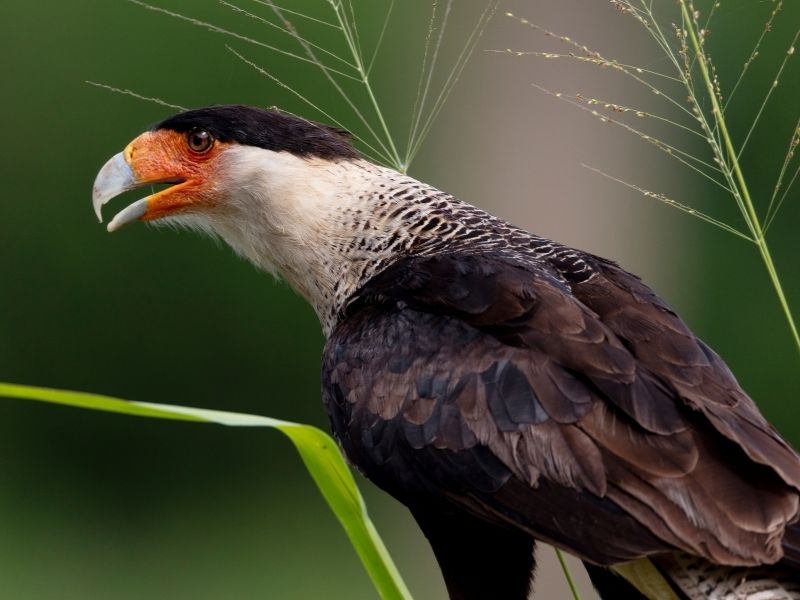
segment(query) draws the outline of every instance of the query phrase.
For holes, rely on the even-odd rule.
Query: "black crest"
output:
[[[186,111],[173,116],[154,126],[153,130],[167,129],[179,132],[187,132],[195,128],[205,128],[217,139],[223,142],[236,142],[240,144],[254,146],[274,151],[285,151],[301,156],[314,156],[327,159],[351,159],[361,157],[350,143],[350,134],[345,131],[277,111],[242,105],[221,105]]]

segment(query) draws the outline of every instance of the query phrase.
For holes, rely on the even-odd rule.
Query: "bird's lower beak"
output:
[[[101,168],[94,182],[92,198],[94,210],[100,222],[102,222],[102,207],[113,198],[125,192],[136,188],[143,184],[137,178],[125,158],[124,153],[120,152],[113,157]],[[107,226],[108,231],[113,231],[126,224],[143,216],[147,210],[147,197],[135,202],[117,214]]]
[[[158,204],[161,196],[176,189],[185,183],[183,179],[175,178],[166,179],[162,178],[151,179],[139,177],[134,171],[126,157],[126,152],[120,152],[114,156],[101,168],[94,182],[92,197],[94,210],[100,222],[102,222],[102,207],[115,197],[127,191],[147,185],[159,183],[173,183],[178,184],[167,189],[134,202],[116,214],[107,226],[107,231],[112,232],[133,221],[154,218],[154,206]]]

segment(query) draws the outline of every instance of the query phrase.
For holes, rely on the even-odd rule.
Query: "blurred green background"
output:
[[[119,0],[45,1],[33,4],[5,2],[0,9],[1,110],[4,148],[0,162],[0,380],[105,393],[131,399],[258,413],[328,427],[319,398],[319,363],[323,341],[314,313],[282,283],[275,283],[216,244],[187,233],[135,226],[111,236],[95,221],[88,197],[97,168],[142,130],[173,111],[92,87],[85,80],[99,81],[186,106],[237,102],[279,107],[314,118],[319,116],[224,50],[227,42],[353,126],[352,114],[312,67]],[[0,399],[0,599],[144,598],[374,598],[370,582],[287,441],[278,433],[159,422]],[[594,45],[606,55],[667,69],[637,26],[605,3],[586,0],[527,2],[504,2],[412,173],[538,232],[610,256],[645,277],[726,360],[765,413],[790,440],[800,444],[798,356],[754,247],[588,173],[578,165],[586,161],[738,224],[731,201],[653,149],[531,89],[532,80],[574,93],[589,81],[586,65],[540,63],[482,51],[490,48],[545,49],[554,43],[501,16],[507,9]],[[399,3],[373,79],[395,130],[405,134],[425,38],[429,3]],[[443,588],[428,546],[403,508],[360,479],[372,516],[417,598],[443,598]],[[768,197],[798,114],[799,68],[791,60],[744,158],[755,196]],[[724,3],[709,45],[724,83],[734,80],[774,4],[742,0]],[[800,22],[800,7],[792,3],[782,12],[732,106],[744,117],[756,111]],[[776,260],[790,299],[800,304],[800,268],[797,261],[798,185],[771,231]],[[251,37],[291,46],[264,25],[214,2],[166,1],[157,3]],[[482,6],[459,2],[448,30],[454,41],[443,56],[453,57]],[[357,2],[365,45],[376,39],[386,2]],[[283,3],[323,17],[324,1]],[[312,26],[308,34],[335,49],[330,30]],[[614,96],[613,101],[653,103],[652,94],[637,92],[635,98]],[[734,136],[742,140],[749,121],[733,118]],[[252,2],[241,6],[268,17],[269,9]],[[610,90],[617,91],[613,75],[599,73]]]

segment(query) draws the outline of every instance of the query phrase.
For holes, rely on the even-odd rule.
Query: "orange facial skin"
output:
[[[208,204],[213,202],[213,195],[215,164],[220,155],[229,144],[215,140],[206,152],[196,152],[191,149],[187,141],[187,134],[169,130],[147,131],[137,137],[124,149],[123,156],[139,182],[146,183],[172,183],[176,184],[153,195],[148,199],[146,214],[140,218],[145,221],[159,219],[196,204]]]

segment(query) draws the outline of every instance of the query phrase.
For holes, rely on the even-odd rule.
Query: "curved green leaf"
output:
[[[320,491],[344,529],[380,595],[385,600],[411,600],[411,595],[369,517],[353,476],[335,442],[327,433],[315,427],[262,416],[181,406],[129,401],[103,395],[4,383],[0,383],[0,397],[41,401],[88,409],[143,417],[167,419],[243,427],[266,427],[280,430],[291,440]]]

